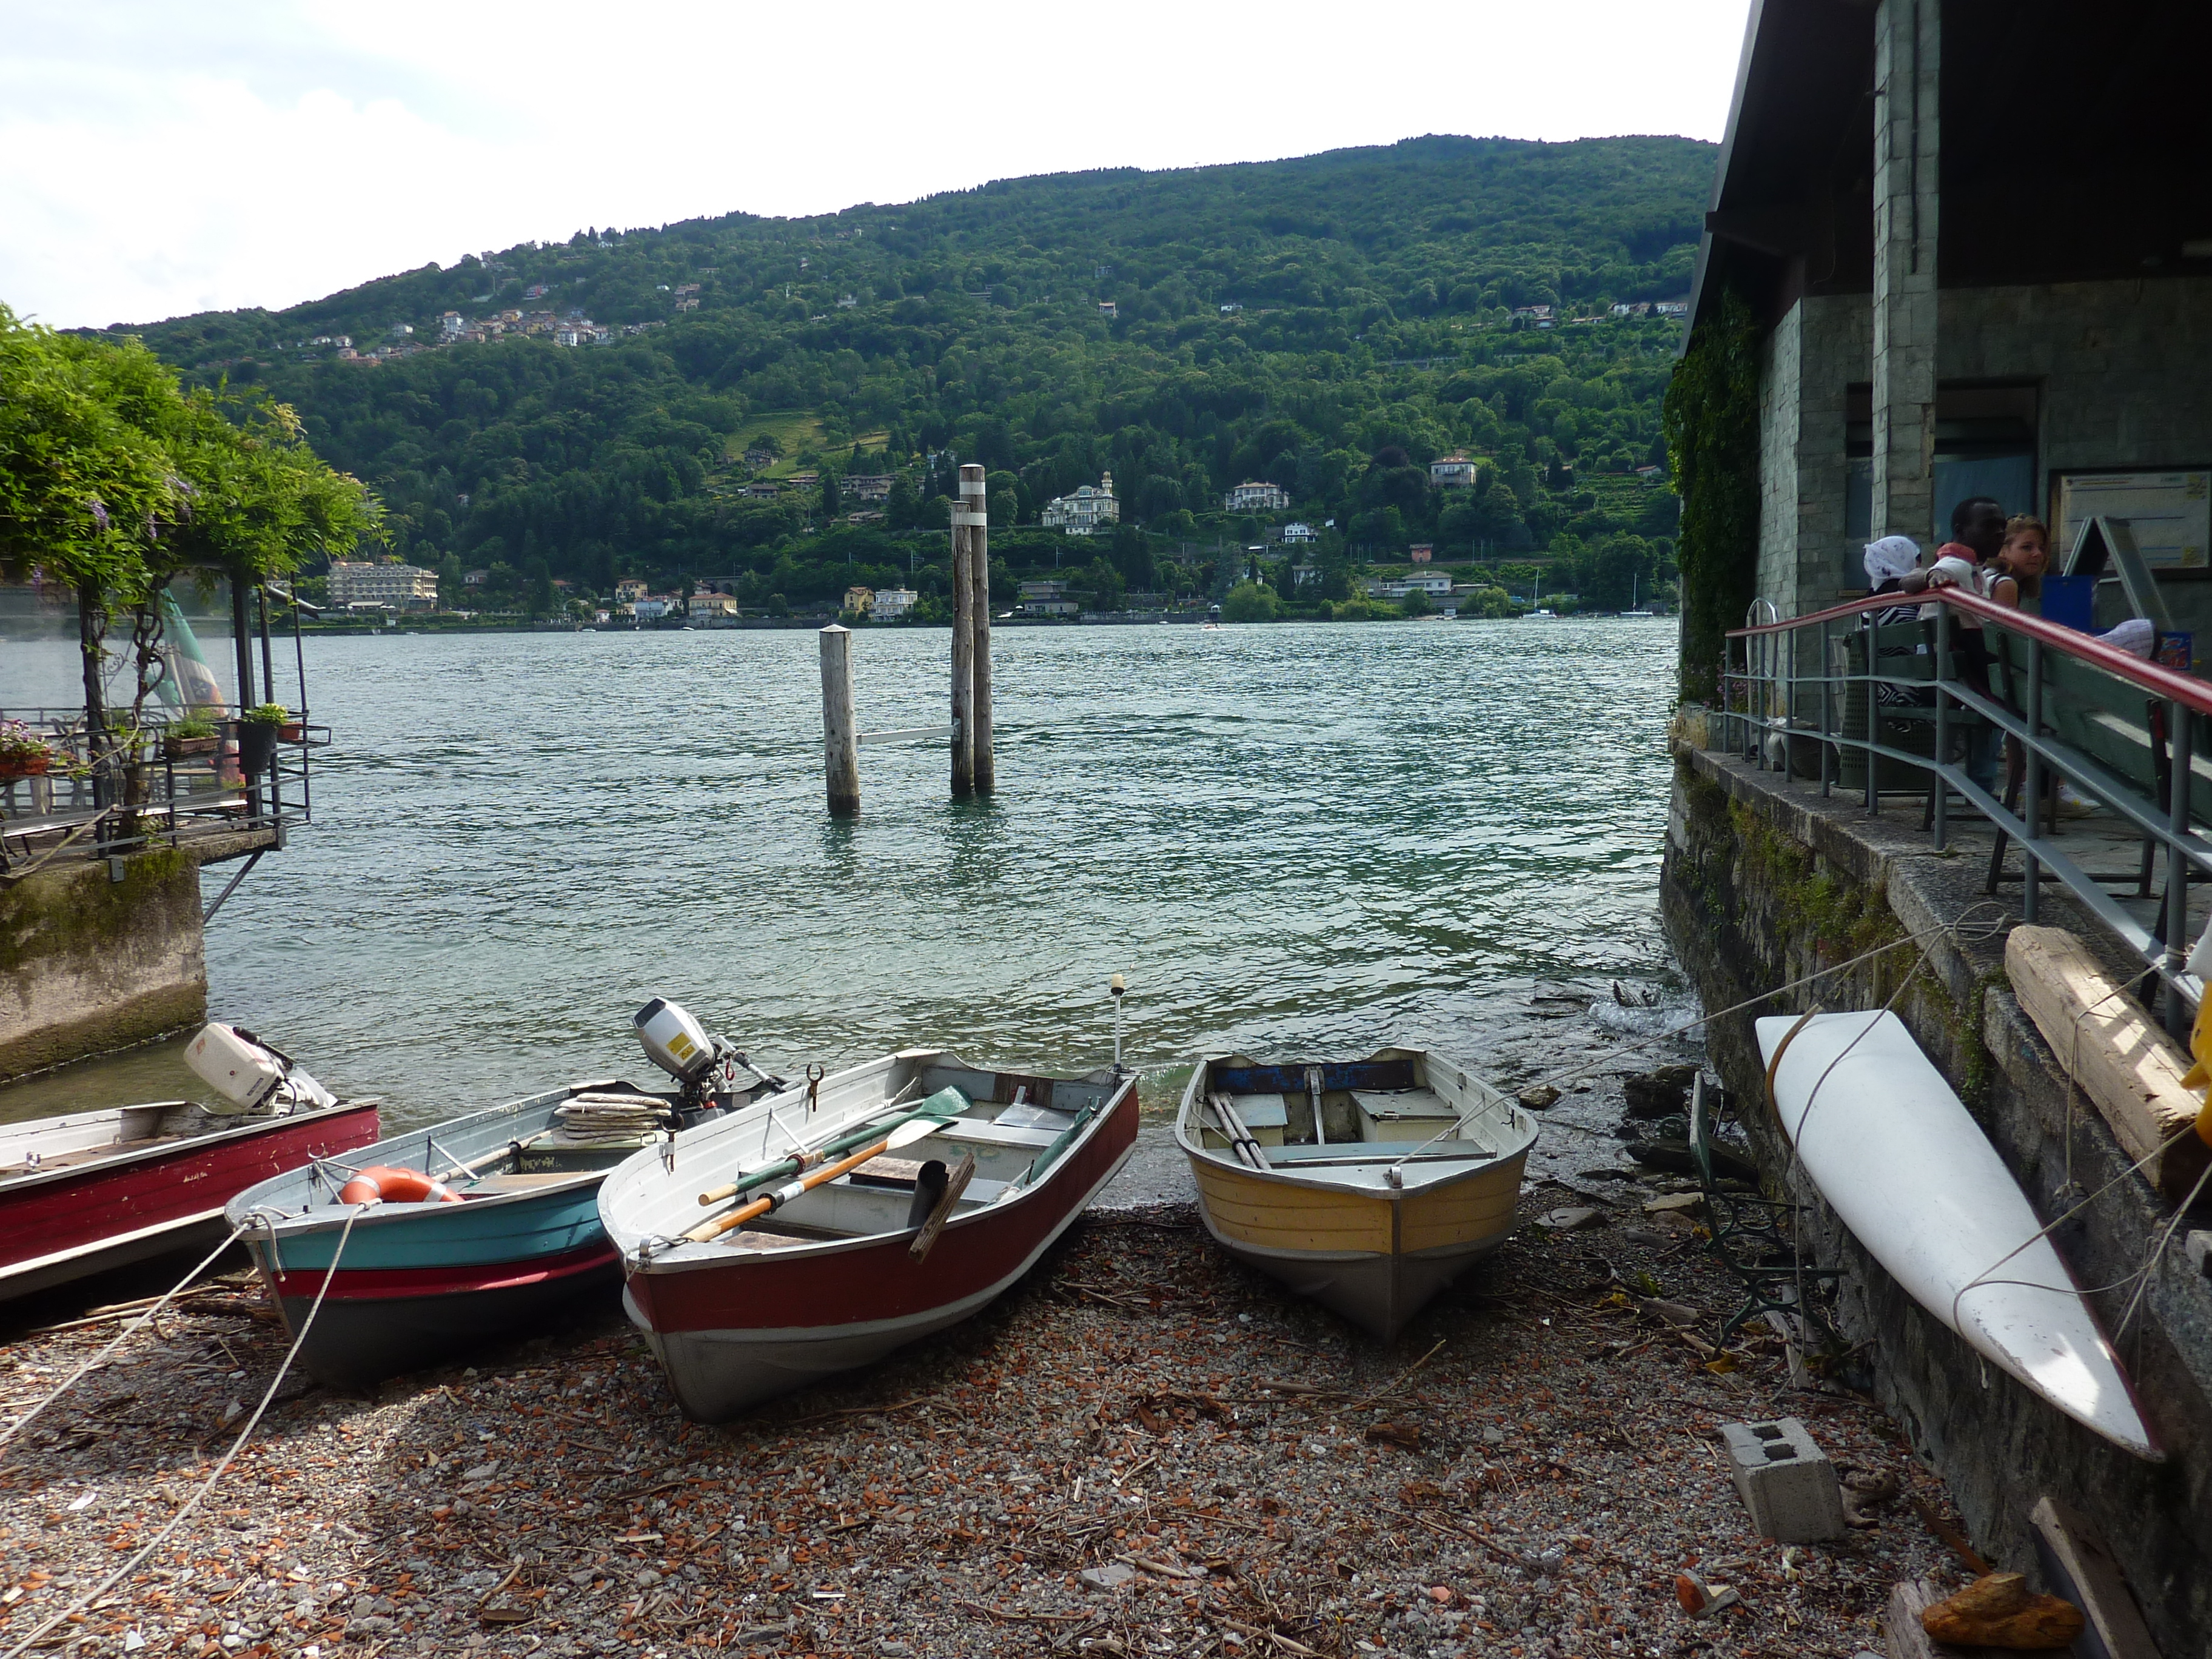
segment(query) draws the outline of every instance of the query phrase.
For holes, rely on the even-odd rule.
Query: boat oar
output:
[[[1216,1092],[1208,1095],[1208,1101],[1217,1115],[1238,1160],[1251,1168],[1263,1170],[1270,1167],[1258,1144],[1236,1111],[1227,1093]]]
[[[948,1222],[953,1208],[964,1192],[975,1170],[975,1154],[970,1150],[947,1178],[944,1190],[938,1198],[909,1248],[910,1259],[917,1262],[925,1261]]]
[[[788,1175],[799,1174],[830,1155],[848,1150],[872,1136],[888,1133],[905,1123],[928,1117],[941,1123],[961,1115],[968,1102],[949,1087],[918,1103],[902,1116],[846,1131],[816,1146],[805,1148],[787,1158],[699,1194],[700,1206],[708,1206]]]
[[[430,1178],[441,1182],[463,1176],[476,1176],[483,1170],[512,1155],[519,1158],[520,1152],[555,1133],[554,1127],[549,1127],[521,1139],[509,1140],[494,1150],[466,1161],[455,1163],[449,1168]]]
[[[879,1156],[926,1139],[943,1126],[938,1121],[918,1119],[903,1123],[882,1139],[832,1164],[823,1164],[764,1197],[759,1198],[686,1233],[684,1237],[693,1242],[708,1242],[809,1191],[857,1168]]]

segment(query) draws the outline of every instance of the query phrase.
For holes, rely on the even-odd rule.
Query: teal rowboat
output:
[[[665,1139],[677,1119],[678,1099],[617,1082],[556,1089],[422,1130],[386,1138],[339,1159],[322,1159],[251,1187],[231,1200],[225,1212],[231,1225],[248,1224],[244,1243],[295,1336],[329,1280],[300,1359],[312,1375],[328,1386],[358,1389],[398,1372],[445,1362],[481,1340],[531,1332],[562,1303],[619,1282],[618,1258],[599,1219],[597,1196],[605,1173],[628,1157]],[[408,1199],[355,1202],[379,1183]],[[454,1197],[412,1199],[434,1179]]]

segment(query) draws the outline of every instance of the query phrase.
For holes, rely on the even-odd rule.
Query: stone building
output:
[[[1692,324],[1714,320],[1729,293],[1747,301],[1759,332],[1759,517],[1755,592],[1788,617],[1866,588],[1860,548],[1883,533],[1943,540],[1956,501],[1982,494],[2051,523],[2062,558],[2089,510],[2130,514],[2180,628],[2212,624],[2212,182],[2191,76],[2212,43],[2212,15],[2201,6],[2139,3],[2097,21],[2057,1],[1928,0],[1870,6],[1850,0],[1765,0],[1753,6],[1697,270]]]
[[[1660,896],[1668,939],[1707,1010],[1706,1048],[1772,1194],[1798,1202],[1805,1258],[1838,1264],[1838,1319],[1913,1453],[1945,1476],[1978,1549],[2007,1568],[2039,1573],[2033,1517],[2049,1498],[2087,1517],[2162,1652],[2205,1653],[2212,1603],[2212,1290],[2203,1256],[2161,1246],[2206,1224],[2151,1185],[2082,1096],[2075,1048],[2030,1019],[2005,950],[2014,921],[2054,921],[2116,960],[2164,975],[2169,1017],[2203,993],[2177,943],[2205,926],[2189,896],[2206,878],[2171,855],[2154,934],[2098,885],[2154,903],[2136,841],[2115,836],[2127,873],[2005,876],[2002,841],[1985,865],[1944,844],[1943,801],[2058,860],[2090,832],[2024,822],[1948,760],[1907,812],[1881,811],[1881,794],[1911,792],[1863,764],[1863,793],[1839,787],[1789,738],[1731,748],[1740,730],[1689,714],[1681,726]],[[2212,139],[2195,88],[2212,51],[2212,7],[2157,0],[2096,10],[2046,0],[1753,0],[1696,273],[1684,401],[1707,406],[1683,452],[1723,483],[1691,477],[1685,503],[1685,664],[1762,599],[1784,619],[1813,616],[1868,589],[1862,544],[1883,534],[1946,540],[1954,505],[1978,494],[2049,521],[2062,567],[2089,514],[2126,521],[2174,629],[2212,640]],[[1790,1152],[1748,1012],[1880,1007],[1889,1001],[1953,1087],[2039,1216],[2125,1365],[2131,1395],[2164,1449],[2156,1463],[2099,1439],[1984,1364],[1844,1227]],[[2192,822],[2189,737],[2176,735],[2154,799],[2082,764],[2065,775],[2161,824]],[[1832,918],[1916,944],[1922,989],[1854,961]],[[1850,716],[1798,703],[1761,707],[1759,722],[1848,732]],[[2143,688],[2110,673],[2117,728],[2152,730]],[[1791,634],[1799,690],[1826,674],[1817,623]],[[2048,702],[2002,713],[2054,753]],[[2137,603],[2112,580],[2095,595],[2100,627]],[[1755,420],[1735,370],[1744,339],[1755,368]],[[2163,703],[2179,734],[2209,717]],[[2074,645],[2053,627],[2038,648],[2064,656]],[[1760,707],[1741,684],[1723,688],[1738,710]],[[1989,933],[1967,938],[1966,916],[1996,917]]]

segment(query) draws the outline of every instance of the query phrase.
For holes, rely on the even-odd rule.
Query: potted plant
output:
[[[54,756],[54,749],[35,729],[21,720],[0,719],[0,780],[42,775],[47,772]]]
[[[171,760],[214,752],[221,740],[215,723],[199,714],[188,714],[183,717],[169,723],[163,732],[163,750],[165,757]]]
[[[234,724],[241,772],[250,779],[270,769],[281,728],[290,717],[284,705],[270,702],[247,708]]]

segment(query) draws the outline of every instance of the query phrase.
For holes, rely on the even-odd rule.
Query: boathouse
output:
[[[1997,1564],[2039,1577],[2035,1507],[2055,1499],[2100,1532],[2162,1653],[2202,1655],[2212,1622],[2212,1207],[2142,1153],[2141,1125],[2093,1097],[2077,1037],[2055,1042],[2022,969],[2025,922],[2071,933],[2117,988],[2136,1042],[2178,1054],[2204,988],[2185,957],[2206,927],[2212,857],[2212,688],[2192,672],[2212,652],[2212,146],[2196,82],[2212,51],[2212,8],[2166,2],[2089,9],[2045,0],[1753,0],[1668,420],[1684,503],[1683,690],[1662,898],[1669,938],[1711,1009],[1710,1053],[1772,1191],[1807,1206],[1802,1245],[1844,1274],[1832,1319],[1918,1452],[1952,1484],[1978,1547]],[[1772,1109],[1753,1018],[1893,1002],[2042,1218],[2118,1353],[2164,1460],[2141,1460],[2089,1432],[1990,1366],[1903,1290],[1796,1165]],[[1861,551],[1876,536],[1945,541],[1954,505],[1976,495],[2049,522],[2078,628],[1948,600],[1927,623],[1873,617]],[[2133,616],[2158,642],[2157,663],[2097,647],[2090,635]],[[1986,682],[1954,678],[1953,642],[1974,630],[1995,655]]]
[[[2138,510],[2145,551],[2180,619],[2212,621],[2212,539],[2205,533],[2212,464],[2212,170],[2197,76],[2212,53],[2212,9],[2185,3],[2122,5],[2093,13],[2051,0],[1927,0],[1871,7],[1849,0],[1771,0],[1753,6],[1694,284],[1693,327],[1748,326],[1756,338],[1758,559],[1743,571],[1749,596],[1800,614],[1867,586],[1859,549],[1884,533],[1939,539],[1957,500],[1981,493],[2050,521],[2066,550],[2085,515],[2121,501]]]

